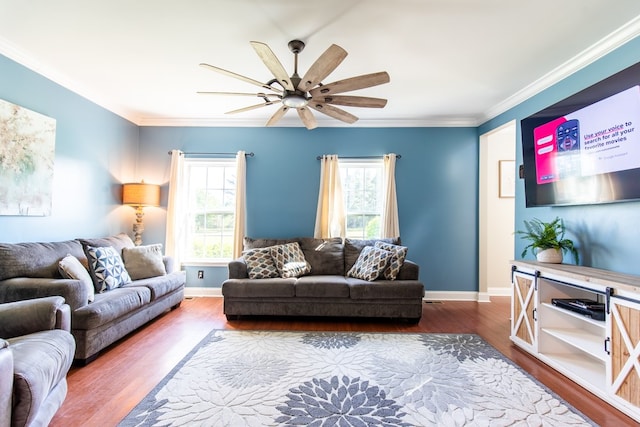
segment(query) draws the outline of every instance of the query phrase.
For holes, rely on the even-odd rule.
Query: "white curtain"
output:
[[[392,153],[384,155],[384,187],[383,185],[384,198],[381,233],[383,238],[392,238],[400,236],[398,213],[395,178],[395,172],[396,154]]]
[[[237,258],[241,256],[243,248],[243,241],[245,233],[246,217],[246,157],[244,151],[238,151],[236,158],[236,190],[235,213],[234,239],[233,252],[233,257]]]
[[[174,265],[177,269],[181,269],[181,257],[180,248],[184,247],[183,242],[185,238],[183,211],[184,179],[183,175],[184,165],[184,153],[179,150],[171,150],[171,163],[169,184],[165,246],[165,254],[172,257],[174,261]]]
[[[345,223],[344,204],[342,192],[342,187],[340,179],[339,161],[337,155],[324,155],[321,160],[321,167],[320,186],[314,235],[317,238],[345,237]]]

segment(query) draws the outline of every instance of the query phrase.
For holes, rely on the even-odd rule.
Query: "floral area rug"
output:
[[[447,426],[590,426],[594,424],[512,363],[477,335],[401,333],[227,331],[217,330],[204,339],[121,423],[122,427],[141,426]]]

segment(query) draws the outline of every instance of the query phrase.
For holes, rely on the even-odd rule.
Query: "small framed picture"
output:
[[[511,198],[515,197],[515,160],[499,160],[499,169],[498,173],[499,181],[499,198]]]

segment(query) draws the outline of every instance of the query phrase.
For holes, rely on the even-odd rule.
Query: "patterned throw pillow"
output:
[[[279,272],[274,262],[271,252],[271,247],[267,247],[265,248],[259,248],[243,251],[242,255],[247,265],[248,274],[250,279],[262,279],[279,277]]]
[[[97,247],[87,246],[87,251],[89,266],[95,279],[96,291],[100,293],[114,289],[131,282],[131,279],[118,252],[112,247]]]
[[[371,246],[364,247],[352,268],[348,271],[347,275],[351,277],[358,278],[363,280],[372,281],[377,279],[385,270],[388,266],[392,256],[391,252]]]
[[[306,260],[298,242],[290,243],[271,247],[271,254],[279,273],[282,278],[294,277],[298,277],[304,274],[311,272],[311,266]]]
[[[396,279],[403,264],[406,258],[408,248],[403,246],[396,245],[379,241],[375,242],[375,247],[391,252],[392,254],[389,264],[387,268],[384,272],[384,277],[389,280],[394,280]]]

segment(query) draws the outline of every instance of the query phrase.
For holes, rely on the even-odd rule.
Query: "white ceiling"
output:
[[[324,0],[315,2],[300,0],[96,0],[0,0],[0,53],[36,71],[138,125],[262,126],[279,106],[274,105],[231,116],[224,112],[261,102],[253,98],[197,95],[197,91],[260,92],[259,87],[198,67],[202,61],[265,82],[273,78],[248,42],[255,40],[267,43],[288,71],[293,72],[293,56],[286,45],[292,39],[301,39],[308,45],[299,56],[300,76],[334,42],[350,54],[323,83],[379,71],[388,71],[391,83],[346,94],[388,98],[385,109],[343,107],[361,119],[354,125],[348,125],[315,112],[320,126],[474,126],[504,111],[640,34],[640,1],[636,0]],[[303,126],[295,113],[289,112],[278,126]]]

